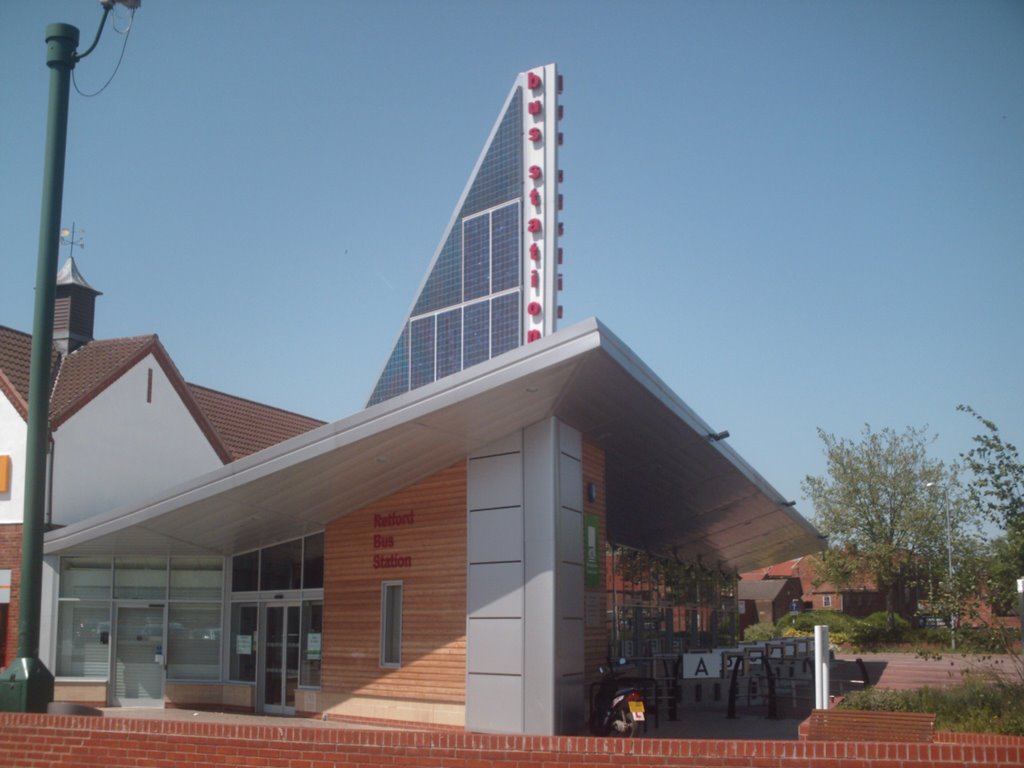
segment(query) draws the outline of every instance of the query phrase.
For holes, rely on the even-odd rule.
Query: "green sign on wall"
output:
[[[600,588],[600,571],[598,537],[598,528],[599,520],[597,516],[589,513],[584,515],[584,562],[585,584],[586,588]]]

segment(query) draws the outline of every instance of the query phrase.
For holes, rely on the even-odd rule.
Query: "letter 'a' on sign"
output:
[[[544,336],[556,331],[557,311],[545,311],[533,317],[527,313],[531,301],[553,309],[557,304],[554,256],[558,251],[558,143],[546,138],[558,135],[558,74],[554,63],[519,73],[508,93],[452,213],[368,401],[371,406],[429,384],[526,344],[533,330]],[[538,272],[538,287],[531,287],[531,269]],[[431,156],[448,163],[447,159],[432,149]],[[408,257],[414,264],[415,252]]]

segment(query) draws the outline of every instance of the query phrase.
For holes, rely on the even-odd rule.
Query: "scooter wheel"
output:
[[[627,704],[623,703],[616,706],[609,721],[608,735],[612,736],[631,737],[636,735],[638,728],[638,723],[633,717],[629,709]]]

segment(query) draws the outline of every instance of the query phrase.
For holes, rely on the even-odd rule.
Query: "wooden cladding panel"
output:
[[[329,525],[325,534],[324,637],[322,691],[456,703],[465,702],[466,641],[467,473],[464,461]],[[403,581],[401,668],[380,667],[381,584],[397,580]]]

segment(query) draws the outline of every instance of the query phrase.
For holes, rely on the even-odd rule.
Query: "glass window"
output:
[[[234,603],[231,609],[231,634],[229,638],[230,656],[229,678],[235,681],[254,682],[256,678],[258,607],[253,603]]]
[[[519,228],[518,203],[514,203],[495,210],[492,215],[492,292],[495,293],[520,286],[520,249],[521,233]]]
[[[437,378],[440,379],[457,372],[461,369],[462,341],[461,334],[462,312],[460,307],[450,311],[442,313],[437,316],[437,351],[436,355],[437,363]]]
[[[58,610],[57,675],[75,677],[107,677],[109,673],[109,654],[111,634],[110,602],[95,602],[61,601]]]
[[[470,219],[464,219],[463,224],[464,299],[468,301],[488,294],[490,286],[490,216],[486,214]]]
[[[381,638],[380,665],[386,667],[401,667],[402,612],[403,582],[397,582],[383,582],[382,587],[381,622]]]
[[[485,300],[466,306],[464,310],[463,353],[463,367],[466,368],[489,359],[489,336],[490,302]]]
[[[408,322],[402,331],[391,355],[369,401],[369,405],[375,404],[403,393],[409,391],[409,350],[408,345],[409,329]]]
[[[223,562],[221,558],[198,557],[178,558],[171,558],[170,582],[170,599],[175,600],[219,600],[222,594],[223,572]]]
[[[165,599],[167,595],[167,559],[163,557],[135,557],[133,558],[115,558],[114,567],[114,597],[121,599]]]
[[[435,319],[433,315],[412,321],[411,326],[411,372],[410,387],[414,389],[430,383],[434,381],[435,346]]]
[[[319,687],[321,683],[323,605],[322,601],[305,601],[302,607],[300,686],[309,687]]]
[[[324,570],[324,533],[310,535],[304,539],[303,572],[303,588],[308,589],[323,588]]]
[[[221,620],[221,606],[212,604],[173,604],[169,606],[167,640],[167,675],[169,679],[204,680],[215,680],[220,678]]]
[[[232,592],[244,592],[257,591],[259,587],[259,550],[233,556],[232,561]]]
[[[261,550],[260,583],[260,590],[289,590],[301,588],[302,547],[302,539],[296,539],[291,541],[280,544]]]
[[[491,353],[492,357],[519,347],[519,293],[515,292],[494,298],[491,302]]]
[[[60,597],[66,597],[90,599],[109,599],[111,595],[112,575],[110,558],[63,557],[60,562],[60,578],[59,593]]]

